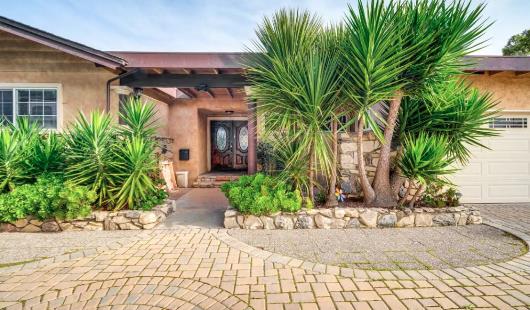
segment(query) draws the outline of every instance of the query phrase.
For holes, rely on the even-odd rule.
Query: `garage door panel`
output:
[[[461,201],[465,203],[491,203],[530,202],[530,131],[527,127],[527,121],[521,126],[520,118],[528,119],[530,114],[514,115],[504,116],[506,118],[500,122],[510,128],[503,129],[499,136],[485,138],[480,142],[491,149],[482,148],[473,146],[469,148],[472,153],[469,163],[450,178],[462,194]],[[515,121],[510,123],[514,117],[519,118],[519,122]]]
[[[500,161],[489,161],[487,164],[487,174],[490,176],[504,176],[508,177],[517,176],[524,176],[529,174],[529,162]]]

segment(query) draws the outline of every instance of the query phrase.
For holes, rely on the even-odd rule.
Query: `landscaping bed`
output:
[[[477,208],[460,206],[458,207],[432,208],[421,207],[417,208],[388,209],[378,208],[347,208],[343,207],[314,209],[302,209],[297,212],[278,212],[262,216],[243,214],[231,207],[224,213],[224,227],[230,229],[330,229],[367,228],[415,227],[452,226],[462,226],[482,223],[482,218]]]
[[[162,204],[156,206],[149,211],[134,210],[110,211],[104,211],[96,210],[86,217],[73,220],[50,219],[42,221],[33,216],[29,216],[9,223],[0,223],[0,232],[57,232],[61,231],[100,230],[132,230],[151,229],[165,220],[167,216],[175,211],[176,203],[172,200],[167,200]]]

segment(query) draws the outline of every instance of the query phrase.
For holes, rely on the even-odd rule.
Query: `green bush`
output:
[[[96,200],[96,194],[85,187],[75,185],[70,182],[65,181],[63,176],[59,175],[55,175],[45,174],[37,179],[36,183],[32,184],[25,184],[17,187],[11,192],[0,195],[0,222],[10,222],[32,215],[42,220],[51,218],[68,219],[73,219],[89,215],[91,211],[91,204]]]
[[[279,211],[290,212],[297,212],[302,206],[303,198],[298,190],[291,190],[290,186],[276,178],[258,173],[254,175],[241,177],[236,181],[226,183],[222,185],[221,189],[227,197],[231,205],[239,211],[246,214],[260,215],[269,214]]]
[[[455,207],[460,205],[459,200],[459,196],[455,188],[451,187],[446,188],[446,185],[443,183],[430,183],[427,187],[422,197],[422,203],[427,206],[432,207]]]

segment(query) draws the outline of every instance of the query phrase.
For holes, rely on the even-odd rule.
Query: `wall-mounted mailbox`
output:
[[[179,160],[184,161],[188,161],[189,159],[190,153],[189,149],[179,149]]]

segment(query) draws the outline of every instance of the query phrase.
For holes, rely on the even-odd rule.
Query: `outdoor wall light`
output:
[[[231,110],[227,110],[226,109],[225,114],[232,114],[235,112]]]

